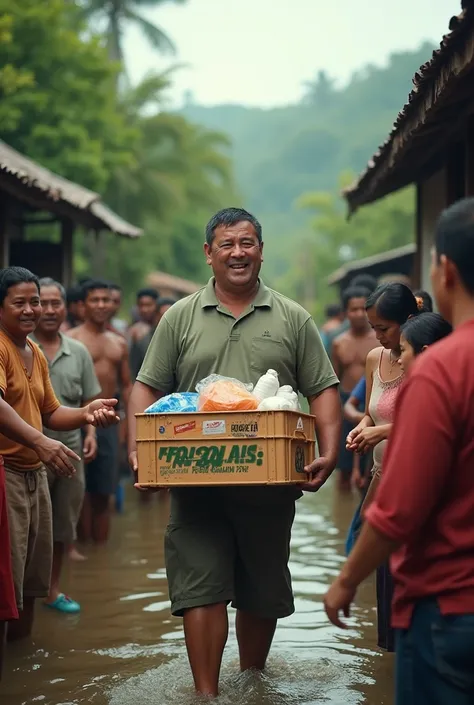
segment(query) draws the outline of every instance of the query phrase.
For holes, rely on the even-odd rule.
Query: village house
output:
[[[431,244],[435,224],[441,211],[460,198],[474,194],[474,0],[462,0],[460,14],[451,19],[448,34],[444,36],[439,47],[413,78],[413,89],[399,115],[388,138],[370,160],[367,167],[354,184],[344,191],[351,215],[360,207],[378,200],[410,184],[416,184],[416,253],[412,281],[414,285],[430,291],[429,273]]]
[[[162,272],[157,271],[150,273],[147,277],[147,285],[159,291],[161,297],[179,299],[194,293],[200,289],[203,285]]]
[[[131,238],[138,238],[143,232],[124,220],[110,210],[101,200],[100,195],[57,175],[21,154],[0,140],[0,268],[8,266],[24,266],[39,276],[51,276],[68,287],[73,281],[73,241],[75,230],[80,227],[94,238],[104,231]],[[47,230],[60,230],[59,242],[29,237],[35,231],[43,233]]]

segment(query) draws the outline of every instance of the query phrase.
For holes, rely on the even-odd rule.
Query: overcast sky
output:
[[[180,105],[185,91],[191,89],[197,102],[204,104],[235,103],[268,107],[297,101],[302,95],[302,84],[323,69],[344,83],[354,70],[367,63],[383,64],[390,51],[416,48],[425,39],[439,42],[448,29],[449,17],[460,12],[460,0],[322,0],[188,0],[185,4],[174,5],[170,3],[146,12],[147,18],[163,28],[174,41],[178,49],[177,61],[188,66],[177,73],[171,97],[173,104]],[[132,30],[127,33],[125,45],[127,62],[132,79],[137,82],[146,72],[166,68],[172,61],[162,58],[152,50],[138,31]]]

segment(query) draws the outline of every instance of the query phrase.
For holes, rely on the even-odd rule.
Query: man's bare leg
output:
[[[277,623],[277,619],[266,619],[245,611],[238,610],[236,618],[236,630],[239,647],[240,662],[241,672],[250,669],[262,670],[264,669],[273,639]]]
[[[29,637],[31,635],[34,618],[35,597],[24,597],[23,602],[23,608],[19,613],[19,619],[10,621],[8,624],[7,633],[7,641],[15,641]]]
[[[87,557],[80,553],[74,544],[71,544],[68,548],[68,555],[69,559],[74,561],[81,562],[87,560]]]
[[[95,543],[99,544],[103,544],[107,542],[109,536],[111,511],[110,504],[110,496],[91,492],[90,497],[92,516],[92,538]]]
[[[90,541],[92,537],[92,514],[91,499],[89,493],[86,491],[78,524],[77,531],[79,541],[84,543]]]
[[[58,597],[60,593],[59,584],[63,563],[63,559],[65,551],[65,545],[62,543],[54,542],[53,547],[53,555],[50,588],[49,594],[46,599],[46,603],[52,604]]]
[[[186,610],[184,614],[184,629],[188,656],[193,675],[196,691],[204,695],[217,696],[220,670],[223,654],[228,634],[228,617],[226,603],[212,605]]]
[[[338,488],[341,493],[350,493],[352,488],[351,485],[351,475],[339,470],[338,471]]]

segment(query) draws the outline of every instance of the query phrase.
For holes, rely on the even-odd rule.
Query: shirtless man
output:
[[[156,301],[155,306],[156,311],[153,322],[145,327],[145,325],[140,329],[135,328],[135,333],[130,343],[130,366],[132,381],[135,381],[144,360],[147,350],[159,321],[170,307],[176,303],[176,300],[171,298],[161,298]],[[143,303],[145,296],[140,299]],[[140,322],[134,325],[140,325]]]
[[[128,325],[126,321],[118,317],[118,314],[122,305],[122,288],[118,285],[114,283],[109,283],[110,297],[109,322],[109,330],[122,336],[126,336]]]
[[[353,286],[344,291],[342,297],[344,310],[349,324],[349,329],[340,335],[333,341],[331,358],[336,374],[340,380],[340,385],[339,389],[343,406],[350,396],[351,392],[365,373],[365,364],[368,353],[377,346],[376,336],[369,324],[365,309],[365,303],[371,292],[363,287]],[[343,425],[341,445],[338,462],[339,476],[339,486],[341,490],[350,491],[354,456],[347,452],[345,445],[345,439],[353,427],[346,419]]]
[[[131,343],[138,341],[148,333],[158,324],[158,303],[159,295],[158,291],[152,288],[142,288],[137,293],[136,301],[139,320],[130,327],[129,332],[129,336]]]
[[[110,392],[113,398],[119,389],[121,398],[126,409],[131,388],[127,344],[124,338],[108,329],[111,304],[111,295],[109,283],[101,280],[88,280],[82,287],[82,298],[84,306],[84,323],[68,332],[70,336],[83,343],[89,351],[92,357],[96,374],[103,393]],[[82,540],[93,540],[98,543],[104,543],[108,538],[110,522],[110,497],[115,494],[118,483],[118,459],[119,445],[118,428],[97,429],[98,450],[96,458],[86,466],[86,493],[78,532]]]

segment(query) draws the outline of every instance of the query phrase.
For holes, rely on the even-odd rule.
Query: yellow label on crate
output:
[[[200,446],[165,446],[160,448],[158,455],[160,475],[210,473],[245,473],[249,471],[250,466],[262,466],[265,452],[256,445],[246,445],[220,446],[214,445]]]

